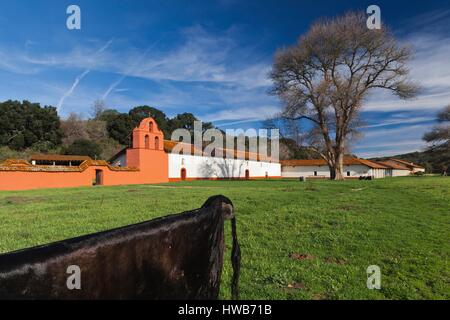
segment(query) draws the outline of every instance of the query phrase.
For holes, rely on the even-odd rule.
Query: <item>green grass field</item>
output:
[[[314,181],[300,182],[292,180],[254,181],[201,181],[154,185],[149,185],[42,190],[14,192],[0,192],[0,252],[5,252],[134,223],[160,216],[200,207],[209,196],[219,194],[229,197],[235,205],[238,222],[238,234],[242,249],[241,298],[248,299],[450,299],[450,178],[434,177],[407,177],[370,181]],[[382,276],[381,290],[369,290],[366,286],[366,268],[370,265],[380,265]],[[231,264],[228,257],[225,262],[221,294],[223,298],[230,298],[229,282],[231,271]],[[228,222],[226,228],[227,258],[231,251],[230,227]]]

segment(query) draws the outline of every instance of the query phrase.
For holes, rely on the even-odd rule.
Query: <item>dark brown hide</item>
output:
[[[0,255],[0,299],[218,299],[223,260],[224,248],[224,219],[228,218],[232,219],[233,244],[232,259],[234,273],[232,283],[233,298],[237,298],[237,287],[239,275],[240,255],[236,234],[234,213],[231,201],[224,196],[216,196],[208,199],[201,209],[168,216],[129,226],[70,239],[50,244]],[[70,275],[66,272],[69,265],[78,265],[81,270],[81,289],[68,290],[66,283],[67,279]]]

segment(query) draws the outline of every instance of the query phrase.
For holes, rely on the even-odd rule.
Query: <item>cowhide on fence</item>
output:
[[[233,244],[232,251],[233,276],[231,286],[233,299],[238,299],[238,284],[240,264],[240,250],[236,234],[236,221],[231,200],[222,196],[215,196],[208,199],[201,208],[107,231],[96,233],[19,251],[0,255],[0,299],[218,299],[224,254],[224,219],[231,219]],[[67,283],[73,281],[73,275],[69,266],[79,266],[79,279],[80,289],[75,288],[69,289]]]

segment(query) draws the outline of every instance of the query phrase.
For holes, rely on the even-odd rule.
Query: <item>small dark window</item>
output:
[[[149,122],[149,131],[152,132],[153,132],[153,122]]]
[[[159,137],[155,137],[155,149],[158,150],[159,150]]]
[[[145,140],[144,142],[145,144],[145,148],[148,149],[150,148],[149,141],[149,137],[147,134],[144,139]]]
[[[351,175],[350,171],[347,171],[347,177],[350,177],[350,173]]]
[[[314,171],[314,176],[317,176],[317,171]]]

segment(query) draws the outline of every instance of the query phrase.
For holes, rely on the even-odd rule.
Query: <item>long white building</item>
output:
[[[354,179],[364,177],[369,177],[377,179],[382,178],[396,176],[404,176],[412,174],[408,168],[397,165],[391,165],[387,163],[380,163],[364,159],[349,157],[344,158],[344,178]],[[302,177],[309,178],[330,178],[330,172],[327,163],[322,159],[313,159],[311,160],[284,160],[280,161],[282,168],[282,177],[287,178],[298,178]]]
[[[281,178],[281,166],[279,162],[274,162],[269,158],[264,158],[259,155],[242,152],[232,151],[234,158],[205,156],[200,151],[200,155],[196,154],[193,145],[189,145],[184,149],[185,153],[173,153],[174,146],[181,144],[177,142],[164,140],[164,149],[168,158],[168,175],[169,181],[212,179],[253,179],[276,178]],[[112,166],[128,166],[126,159],[126,151],[125,149],[110,160]],[[223,150],[224,154],[228,150]]]

